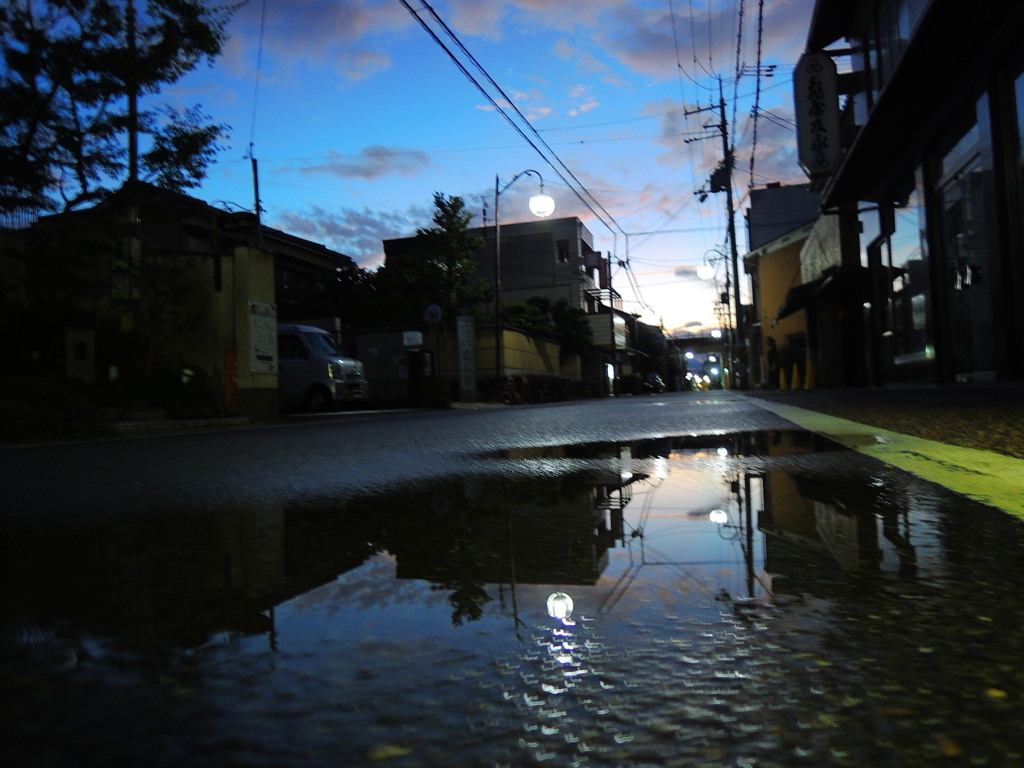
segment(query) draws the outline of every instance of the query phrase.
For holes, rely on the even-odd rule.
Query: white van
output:
[[[344,403],[368,398],[368,385],[362,363],[348,356],[331,335],[320,328],[305,325],[279,324],[278,329],[279,384],[283,405],[293,407],[298,406],[313,410],[321,410]]]

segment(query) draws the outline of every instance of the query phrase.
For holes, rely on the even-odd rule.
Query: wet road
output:
[[[192,766],[515,765],[845,766],[1022,765],[1024,737],[1024,525],[1020,520],[803,430],[737,394],[714,393],[443,413],[363,414],[267,429],[0,450],[5,522],[0,687],[8,735],[0,746],[3,764]]]

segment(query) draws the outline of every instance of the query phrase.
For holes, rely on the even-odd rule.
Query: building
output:
[[[593,235],[578,217],[566,217],[500,225],[500,278],[501,298],[503,303],[520,303],[538,295],[554,301],[563,300],[587,313],[593,335],[595,353],[582,360],[581,378],[589,392],[599,395],[614,395],[629,354],[628,316],[622,312],[621,296],[612,287],[610,264],[607,258],[593,247]],[[482,227],[469,232],[484,238],[486,245],[475,254],[480,274],[493,281],[495,274],[495,227]]]
[[[14,373],[62,377],[80,382],[100,404],[120,407],[142,402],[174,416],[242,415],[257,419],[275,418],[279,411],[276,345],[278,302],[283,301],[288,319],[321,315],[330,306],[339,270],[355,267],[349,258],[315,243],[263,226],[252,213],[225,211],[183,194],[142,183],[128,184],[92,208],[41,217],[28,227],[7,234],[5,241],[18,244],[16,256],[3,259],[5,274],[12,275],[11,265],[21,267],[18,305],[3,310],[19,323],[4,329],[7,334],[21,333],[29,342],[8,345],[19,352],[19,360],[8,359]]]
[[[870,384],[904,381],[953,382],[1021,379],[1024,375],[1024,129],[1024,3],[963,3],[951,0],[817,0],[804,53],[794,78],[801,159],[835,231],[829,241],[837,247],[839,265],[851,275],[866,266],[868,280],[854,280],[844,311],[847,339],[861,334]]]
[[[749,253],[743,259],[745,273],[749,275],[752,293],[751,322],[746,333],[751,386],[774,388],[792,386],[797,379],[806,385],[809,373],[814,376],[819,365],[812,355],[817,349],[818,316],[807,297],[812,288],[806,288],[807,280],[802,270],[803,251],[820,212],[820,196],[810,191],[809,184],[784,186],[774,184],[751,191],[747,220]]]
[[[499,285],[501,304],[479,308],[480,321],[474,324],[474,344],[454,339],[447,341],[448,349],[470,349],[464,358],[473,360],[473,387],[494,397],[507,377],[560,380],[553,390],[590,394],[614,394],[617,381],[628,356],[627,317],[621,310],[621,298],[611,285],[609,261],[593,247],[593,235],[576,216],[500,225],[501,248],[496,249],[496,226],[467,229],[467,236],[482,239],[482,245],[471,255],[477,266],[474,277]],[[532,337],[511,326],[500,312],[501,305],[523,303],[537,296],[555,303],[561,301],[586,313],[592,330],[595,352],[576,361],[558,361],[557,345],[551,348],[550,341]],[[372,341],[372,351],[362,356],[369,366],[379,364],[386,377],[409,376],[410,365],[403,349],[380,338]],[[411,253],[417,246],[415,237],[384,240],[385,261]],[[429,335],[436,326],[425,320],[423,328],[407,328],[414,347],[429,346]],[[435,375],[455,380],[466,373],[443,360]],[[495,327],[501,325],[501,345],[495,344]],[[463,396],[471,396],[467,386],[458,386]],[[367,345],[360,341],[361,351]]]

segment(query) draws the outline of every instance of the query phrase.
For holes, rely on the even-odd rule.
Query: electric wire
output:
[[[616,229],[624,235],[625,231],[614,218],[575,175],[554,151],[520,110],[513,100],[466,47],[438,13],[424,0],[420,0],[423,6],[445,33],[515,113],[537,141],[527,139],[530,145],[548,164],[585,206],[612,232]],[[525,133],[505,112],[503,106],[499,104],[477,83],[493,105],[503,113],[511,124],[516,125],[517,131],[525,137]],[[547,153],[540,150],[536,143],[543,145]],[[411,8],[405,0],[400,1],[412,12]],[[590,201],[584,198],[581,191],[585,192]],[[566,174],[572,179],[573,184],[566,178]],[[601,213],[594,209],[595,204]]]
[[[543,153],[501,107],[496,100],[471,73],[453,52],[406,0],[399,0],[440,48],[445,52],[455,65],[463,74],[497,110],[520,136],[525,141],[539,154],[543,157]]]
[[[755,80],[756,84],[754,104],[752,114],[753,122],[750,167],[750,176],[749,187],[754,187],[754,173],[758,134],[758,123],[761,89],[761,73],[763,26],[763,14],[764,0],[759,0],[758,7],[758,24]]]
[[[405,0],[400,1],[463,73],[527,143],[550,167],[589,211],[617,237],[616,230],[628,239],[628,234],[617,221],[558,156],[540,133],[521,112],[515,102],[493,78],[434,9],[425,0],[421,0],[421,4],[459,50],[518,117],[527,130],[520,126],[497,100],[476,78],[434,31]],[[625,264],[630,285],[642,306],[654,313],[653,309],[644,299],[629,265],[627,252]],[[533,136],[527,136],[527,131]]]
[[[425,0],[420,4],[460,53],[465,61],[446,43],[425,18],[405,0],[401,0],[403,5],[467,78],[516,132],[551,168],[587,209],[613,233],[618,232],[626,237],[627,249],[625,259],[618,262],[643,306],[653,311],[642,298],[630,263],[628,238],[632,234],[662,234],[660,230],[653,233],[627,233],[594,195],[567,166],[521,111],[513,100],[466,47],[439,14]],[[696,17],[693,0],[689,0],[692,55],[695,65],[721,85],[721,77],[713,74],[713,21],[709,10],[707,25],[708,34],[707,67],[698,54],[696,42]],[[685,97],[684,77],[697,87],[710,91],[713,87],[705,85],[693,77],[682,64],[674,4],[668,0],[681,96]],[[744,20],[744,0],[740,0],[737,33],[737,60],[736,83],[740,80],[744,68],[742,64],[742,43]],[[755,90],[755,100],[760,98],[760,49],[763,30],[763,0],[761,0],[758,36],[758,81]],[[764,116],[776,124],[785,119],[771,113]],[[566,143],[594,143],[614,139],[592,139]],[[471,67],[489,84],[490,89],[478,80]],[[734,127],[736,105],[739,97],[737,87],[734,99]],[[713,231],[716,227],[700,227],[698,231]],[[629,121],[608,121],[597,126]],[[750,167],[751,180],[756,174]],[[751,164],[755,161],[752,153]],[[756,115],[754,124],[756,135]],[[735,145],[735,137],[730,152]],[[671,114],[674,110],[661,115]]]
[[[786,118],[780,116],[768,110],[763,109],[759,109],[757,113],[770,122],[782,128],[793,131],[797,130],[795,122]]]
[[[257,50],[256,66],[254,80],[252,109],[250,123],[250,136],[248,157],[253,158],[255,132],[257,113],[259,87],[261,78],[266,11],[266,0],[263,0],[261,8],[259,34]]]
[[[737,36],[735,72],[733,87],[733,107],[732,124],[736,126],[736,120],[738,100],[738,89],[743,70],[742,59],[742,46],[745,4],[745,0],[740,0],[738,11]]]
[[[713,78],[716,76],[705,67],[700,61],[697,54],[696,43],[697,34],[694,20],[695,16],[693,5],[693,0],[689,0],[689,4],[690,12],[689,17],[691,29],[691,45],[693,52],[693,62],[709,77]],[[711,54],[710,43],[710,31],[709,36],[708,64],[713,68],[713,58]],[[711,88],[699,83],[695,83],[700,87],[704,87],[711,92]],[[709,31],[710,29],[710,18],[709,20]]]
[[[668,0],[673,41],[676,56],[677,74],[679,78],[681,101],[685,101],[685,87],[682,79],[684,76],[694,84],[700,86],[700,84],[682,65],[676,24],[676,20],[674,8],[672,0]]]

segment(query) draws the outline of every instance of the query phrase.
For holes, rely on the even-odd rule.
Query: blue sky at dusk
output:
[[[449,47],[540,151],[530,144],[465,75],[400,0],[251,0],[231,21],[226,49],[213,67],[200,68],[157,98],[187,105],[199,102],[214,120],[231,126],[230,142],[195,197],[240,208],[254,207],[250,149],[259,162],[260,195],[267,224],[327,245],[371,269],[382,262],[382,239],[409,236],[430,223],[433,193],[461,196],[475,215],[473,226],[493,222],[495,175],[505,183],[525,168],[540,171],[556,204],[555,217],[579,216],[595,237],[595,246],[613,259],[613,283],[628,310],[673,332],[694,323],[717,327],[713,305],[723,287],[725,264],[718,266],[719,284],[699,281],[694,273],[713,249],[727,250],[725,194],[710,195],[702,204],[696,194],[722,156],[717,107],[721,82],[736,153],[735,193],[740,254],[747,248],[742,210],[750,184],[806,182],[796,163],[791,74],[806,37],[813,0],[580,0],[574,4],[540,0],[439,0],[430,4],[457,41],[415,0],[407,3]],[[527,174],[500,196],[501,223],[530,220],[527,202],[537,185]],[[760,64],[777,66],[773,78],[754,77],[760,47]],[[459,43],[500,87],[503,96],[474,67]],[[756,126],[751,115],[755,97],[762,108]],[[736,78],[737,59],[750,73]]]

